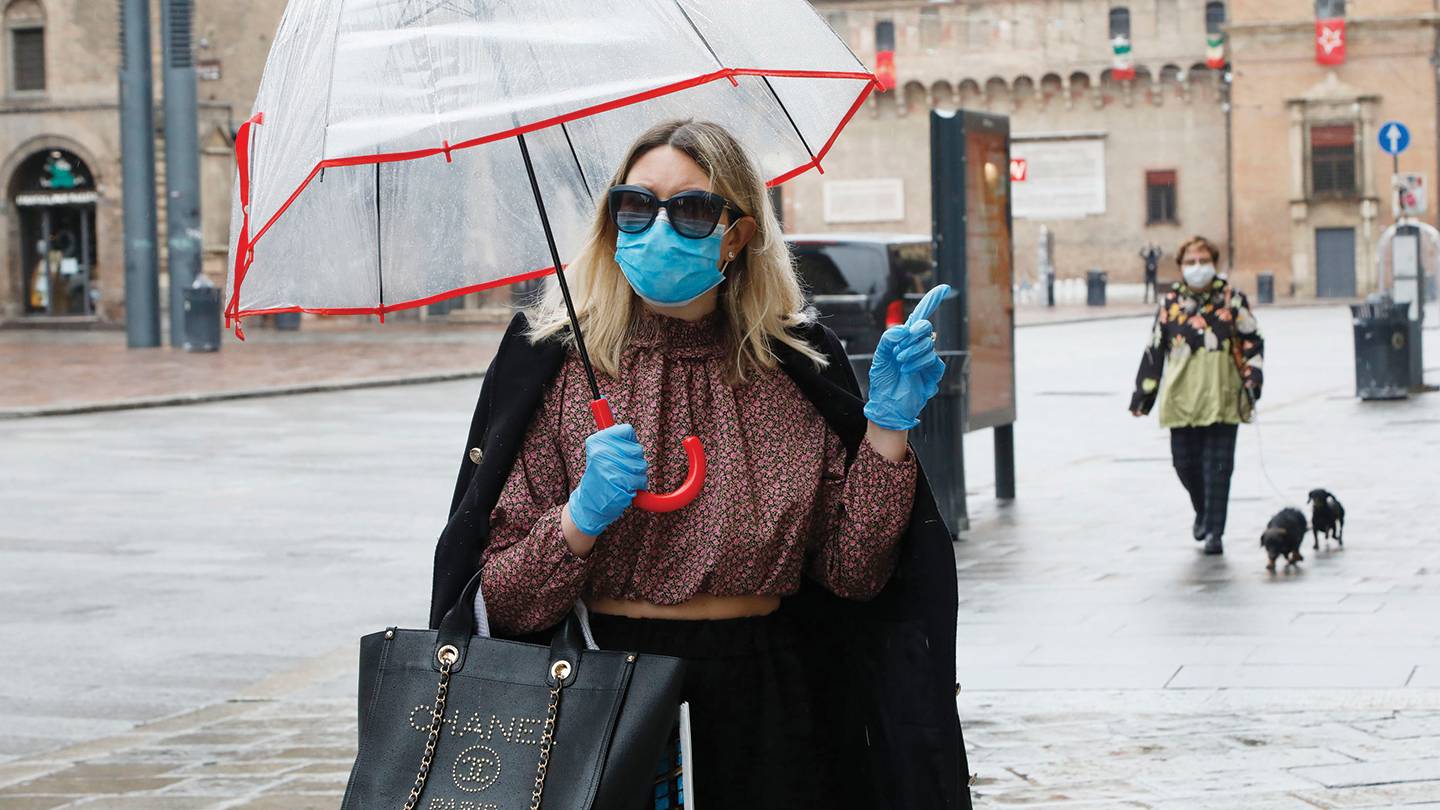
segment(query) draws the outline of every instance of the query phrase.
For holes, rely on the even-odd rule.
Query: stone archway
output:
[[[60,147],[31,149],[10,168],[4,193],[13,221],[10,232],[17,238],[8,258],[11,297],[6,308],[26,316],[93,316],[95,312],[94,286],[96,243],[96,183],[89,163],[68,148]]]

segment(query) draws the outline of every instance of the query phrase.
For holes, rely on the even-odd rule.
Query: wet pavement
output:
[[[168,347],[127,350],[124,331],[106,330],[65,332],[49,329],[17,329],[0,331],[0,367],[7,371],[7,383],[0,391],[0,418],[175,404],[252,396],[261,393],[314,391],[389,384],[404,381],[453,379],[482,374],[497,345],[506,324],[392,319],[386,325],[367,318],[306,319],[300,331],[279,331],[248,322],[244,343],[223,332],[219,352],[188,352]]]
[[[64,331],[53,329],[0,329],[0,368],[7,370],[7,385],[0,389],[0,419],[206,402],[280,393],[301,393],[476,377],[483,373],[505,328],[506,314],[484,311],[472,316],[453,315],[419,320],[415,313],[395,313],[383,324],[370,317],[305,317],[299,331],[279,331],[259,322],[248,324],[244,343],[223,332],[219,352],[192,352],[165,347],[129,350],[121,330]],[[1053,307],[1028,306],[1017,309],[1017,320],[1022,326],[1132,316],[1149,310],[1131,302],[1106,307],[1064,306]]]
[[[1389,404],[1354,400],[1348,312],[1325,308],[1261,311],[1269,347],[1261,424],[1242,428],[1225,558],[1205,558],[1188,536],[1187,502],[1169,467],[1167,434],[1127,415],[1128,389],[1148,327],[1144,317],[1020,330],[1019,501],[993,502],[988,436],[968,436],[972,528],[958,544],[960,706],[980,807],[1342,808],[1440,805],[1440,552],[1429,526],[1440,475],[1440,394]],[[444,514],[477,382],[457,382],[0,422],[0,466],[11,480],[0,494],[0,650],[0,808],[332,808],[337,806],[354,748],[355,639],[384,625],[422,626],[428,606],[430,552]],[[1311,552],[1294,570],[1268,575],[1257,537],[1269,515],[1316,485],[1335,490],[1350,512],[1345,548]]]

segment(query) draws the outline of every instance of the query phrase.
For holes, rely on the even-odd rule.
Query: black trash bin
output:
[[[275,329],[285,331],[299,331],[301,323],[301,312],[281,312],[274,315],[274,325]]]
[[[1351,305],[1354,330],[1356,378],[1356,395],[1363,400],[1404,399],[1409,394],[1411,342],[1407,302],[1396,302],[1385,296],[1371,295],[1365,303]]]
[[[192,285],[183,291],[184,320],[183,325],[183,347],[185,351],[198,352],[217,351],[220,344],[221,322],[221,290],[212,284],[201,274]]]
[[[1087,270],[1087,306],[1106,306],[1106,292],[1107,274],[1097,269]]]
[[[1273,304],[1274,300],[1274,274],[1267,272],[1258,273],[1257,280],[1257,299],[1259,304]]]

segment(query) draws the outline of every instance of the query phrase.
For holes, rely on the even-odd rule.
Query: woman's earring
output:
[[[732,261],[734,260],[735,256],[735,251],[730,251],[727,258]]]

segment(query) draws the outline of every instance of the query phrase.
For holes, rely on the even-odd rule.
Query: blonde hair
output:
[[[751,374],[779,366],[773,343],[786,344],[823,368],[827,363],[823,353],[788,330],[814,321],[813,311],[807,309],[791,257],[762,178],[733,135],[715,123],[679,119],[656,125],[636,139],[610,185],[623,184],[632,166],[648,151],[666,144],[689,156],[707,173],[712,191],[726,198],[757,222],[754,236],[727,267],[726,280],[720,285],[718,307],[724,319],[734,363],[730,376],[733,382],[744,381]],[[608,195],[602,195],[583,248],[564,270],[592,365],[611,377],[618,376],[621,358],[630,336],[639,301],[614,259],[617,232],[608,209]],[[530,338],[534,343],[558,335],[569,344],[575,343],[558,281],[549,278],[540,302],[530,311]]]

